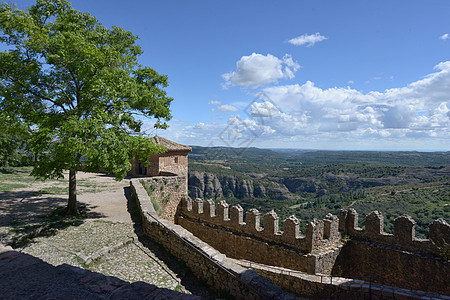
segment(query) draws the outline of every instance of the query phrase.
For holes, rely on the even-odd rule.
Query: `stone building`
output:
[[[129,173],[130,176],[143,177],[147,177],[171,175],[187,176],[188,172],[188,153],[193,149],[190,147],[185,145],[179,144],[162,137],[154,136],[152,139],[155,144],[162,146],[166,149],[166,152],[159,154],[150,155],[150,164],[147,166],[140,162],[137,157],[131,161],[132,167]]]

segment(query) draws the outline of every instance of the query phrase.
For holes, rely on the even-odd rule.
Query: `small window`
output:
[[[178,164],[178,157],[175,157],[174,159],[174,163]]]

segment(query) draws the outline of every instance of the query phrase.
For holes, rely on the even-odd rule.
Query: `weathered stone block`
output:
[[[228,221],[229,219],[229,207],[228,203],[224,200],[221,200],[218,204],[217,202],[216,209],[217,217],[219,222]]]
[[[339,219],[339,231],[345,232],[346,234],[346,229],[347,217],[348,211],[346,209],[342,209],[340,210]]]
[[[293,215],[289,217],[284,221],[283,230],[283,238],[285,241],[289,241],[293,242],[297,239],[301,237],[300,236],[299,220]]]
[[[334,240],[339,238],[339,221],[337,216],[328,213],[323,221],[324,223],[324,229],[323,238],[326,239]]]
[[[247,223],[246,229],[250,232],[257,232],[262,231],[261,227],[260,226],[260,212],[256,209],[250,209],[246,214],[246,225]]]
[[[215,202],[211,199],[209,199],[205,201],[204,206],[205,206],[204,208],[205,216],[208,218],[213,218],[216,216],[215,207]]]
[[[351,208],[347,210],[347,214],[345,228],[346,233],[347,233],[351,235],[358,227],[358,213],[352,208]]]
[[[279,218],[275,211],[271,209],[271,211],[264,215],[264,234],[269,238],[273,237],[275,234],[279,234]]]
[[[410,242],[414,240],[415,238],[415,227],[416,223],[412,217],[408,215],[404,215],[397,217],[394,221],[394,233],[395,239],[396,239],[400,242]]]
[[[183,210],[187,212],[191,212],[192,210],[192,200],[191,198],[187,196],[188,197],[183,197],[182,200]]]
[[[320,247],[323,237],[323,231],[324,227],[323,225],[323,221],[315,219],[313,221],[309,222],[306,226],[306,247],[308,251],[311,251],[316,249]]]
[[[196,198],[193,202],[193,211],[195,214],[202,215],[203,213],[203,205],[204,203],[202,199],[198,198]]]
[[[237,227],[244,225],[243,218],[243,208],[238,204],[239,205],[232,206],[230,214],[231,225]]]
[[[367,217],[366,215],[366,223],[365,230],[368,235],[379,235],[383,233],[384,231],[384,220],[383,216],[380,212],[376,211],[371,212]]]
[[[440,218],[432,222],[429,228],[430,236],[431,241],[435,243],[438,247],[450,247],[450,226],[444,219]]]

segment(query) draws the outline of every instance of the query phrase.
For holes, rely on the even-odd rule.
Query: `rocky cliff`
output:
[[[189,195],[193,198],[211,198],[215,199],[224,198],[270,198],[273,200],[285,200],[295,198],[295,194],[304,193],[313,193],[320,196],[330,193],[345,192],[365,188],[379,186],[417,183],[424,179],[431,178],[436,175],[446,175],[450,174],[450,168],[431,170],[423,168],[408,168],[405,173],[395,176],[371,177],[365,177],[360,174],[340,174],[338,175],[327,172],[316,177],[311,176],[303,177],[287,177],[267,176],[264,174],[257,174],[249,173],[245,174],[233,175],[194,171],[189,172],[188,185],[189,183]]]
[[[292,196],[289,190],[284,184],[266,180],[261,180],[249,178],[239,177],[232,175],[223,175],[204,172],[195,172],[189,172],[188,184],[189,186],[189,194],[191,198],[209,198],[218,199],[224,197],[229,198],[233,197],[241,199],[242,198],[261,198],[270,197],[271,199],[280,200],[290,199]]]

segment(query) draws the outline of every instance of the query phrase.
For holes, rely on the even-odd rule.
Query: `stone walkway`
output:
[[[1,278],[0,283],[0,299],[175,299],[198,300],[202,298],[198,296],[190,295],[152,285],[141,281],[130,283],[115,277],[108,276],[66,264],[63,264],[56,267],[30,255],[14,251],[9,247],[4,247],[0,245],[0,274]]]
[[[88,219],[61,225],[56,229],[49,230],[46,226],[37,237],[29,234],[30,228],[35,232],[42,229],[43,220],[42,215],[48,214],[58,206],[65,205],[67,196],[42,194],[35,192],[47,188],[63,188],[66,182],[44,183],[44,188],[40,182],[34,183],[27,187],[0,194],[0,243],[10,243],[20,235],[27,237],[17,250],[25,254],[29,254],[55,267],[63,264],[96,272],[128,282],[142,281],[160,287],[200,296],[204,299],[214,299],[215,295],[201,285],[197,281],[183,265],[150,240],[141,234],[139,215],[130,194],[129,181],[116,182],[112,177],[100,174],[78,172],[79,190],[78,201],[88,208]]]

